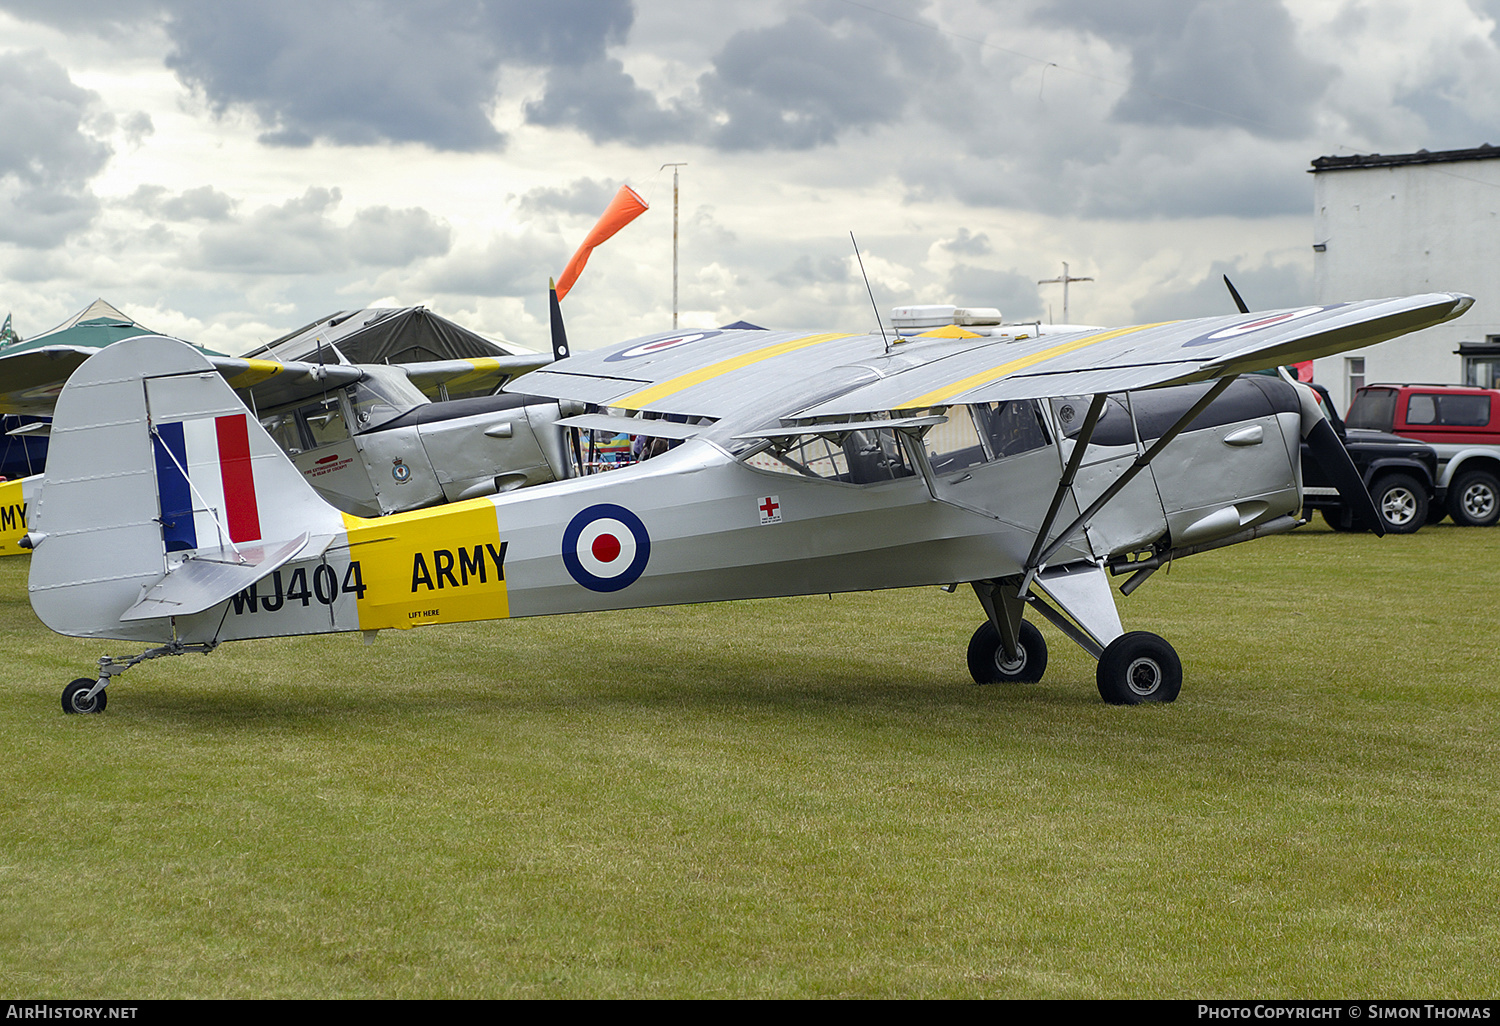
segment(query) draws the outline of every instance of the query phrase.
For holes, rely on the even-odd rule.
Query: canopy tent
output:
[[[498,343],[419,306],[400,308],[372,308],[338,312],[299,329],[249,353],[247,357],[323,363],[363,363],[392,364],[529,354],[529,350],[506,343]]]
[[[18,340],[0,346],[0,357],[50,347],[100,348],[125,338],[158,333],[140,324],[101,298],[55,327],[25,340]]]

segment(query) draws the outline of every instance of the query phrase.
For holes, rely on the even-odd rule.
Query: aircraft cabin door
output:
[[[922,439],[932,473],[932,491],[937,499],[999,520],[1027,532],[1034,531],[1047,512],[1059,479],[1053,433],[1038,402],[1024,401],[948,407],[946,423],[932,427]],[[1063,510],[1070,520],[1078,510]]]

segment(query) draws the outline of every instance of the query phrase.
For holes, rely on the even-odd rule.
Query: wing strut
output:
[[[1239,376],[1230,375],[1220,379],[1144,453],[1139,456],[1093,503],[1047,545],[1041,553],[1028,559],[1019,594],[1024,597],[1028,591],[1030,583],[1047,560],[1082,528],[1142,470],[1213,401]],[[1078,451],[1086,441],[1081,434],[1068,469],[1077,470],[1072,464],[1080,459]],[[1061,483],[1059,495],[1054,498],[1054,511],[1061,503]],[[1037,546],[1047,535],[1043,531],[1038,533]],[[1102,407],[1103,396],[1096,395],[1095,404]],[[1045,526],[1050,529],[1051,513]]]
[[[1046,515],[1040,527],[1034,544],[1025,564],[1028,569],[1039,565],[1039,555],[1068,491],[1072,484],[1081,465],[1087,448],[1098,421],[1102,415],[1107,396],[1104,392],[1094,396],[1076,440],[1073,452],[1065,469]],[[1033,574],[1029,572],[1020,592],[1024,596]]]

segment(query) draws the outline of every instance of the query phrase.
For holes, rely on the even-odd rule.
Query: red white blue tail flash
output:
[[[262,536],[245,414],[216,417],[156,424],[152,436],[164,541],[168,552],[259,540]]]

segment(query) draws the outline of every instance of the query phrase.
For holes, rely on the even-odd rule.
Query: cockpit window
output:
[[[867,429],[846,432],[773,439],[767,447],[747,457],[745,463],[758,469],[856,484],[869,484],[911,476],[915,473],[894,430],[887,429]]]
[[[940,476],[966,470],[974,466],[1022,454],[1049,444],[1049,437],[1035,401],[1024,400],[953,407],[947,411],[948,423],[934,426],[925,437],[932,471]]]
[[[1001,459],[1031,451],[1049,445],[1049,438],[1036,403],[1029,400],[1000,403],[979,404],[972,407],[974,420],[991,459]]]
[[[372,430],[418,406],[426,405],[429,401],[404,373],[397,368],[374,365],[367,368],[366,376],[350,388],[350,398],[357,432]]]

